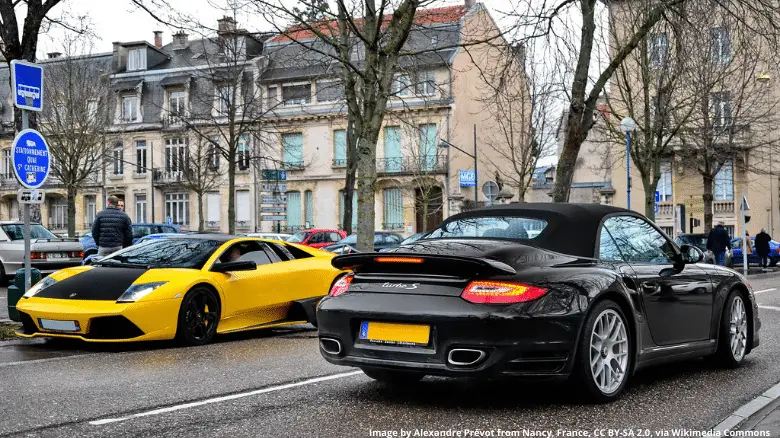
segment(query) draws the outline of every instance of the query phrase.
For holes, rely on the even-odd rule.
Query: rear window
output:
[[[497,216],[495,217],[483,217],[465,218],[444,223],[427,235],[425,239],[450,238],[482,238],[519,239],[526,240],[535,238],[547,227],[547,222],[540,219],[520,217]]]
[[[24,225],[11,224],[9,225],[2,225],[3,230],[10,240],[15,241],[24,240]],[[56,236],[41,225],[37,224],[31,224],[30,229],[31,239],[56,239]]]

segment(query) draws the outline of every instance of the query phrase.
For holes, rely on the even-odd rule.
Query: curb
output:
[[[747,403],[741,406],[720,423],[712,428],[713,431],[721,432],[724,436],[729,431],[735,430],[754,415],[772,403],[780,398],[780,383],[777,383],[763,393]]]

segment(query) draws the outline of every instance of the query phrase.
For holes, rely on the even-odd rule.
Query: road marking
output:
[[[100,353],[92,353],[88,354],[77,354],[50,358],[27,360],[3,363],[0,363],[0,368],[4,367],[31,364],[48,362],[64,360],[74,358],[81,358],[85,357],[98,355]]]
[[[780,307],[774,306],[759,305],[758,307],[761,309],[771,310],[780,311]]]
[[[758,291],[755,291],[754,294],[759,294],[774,291],[777,289],[775,288],[771,288],[769,289],[762,290]]]
[[[362,374],[362,371],[349,372],[314,378],[292,383],[269,387],[257,390],[224,396],[162,408],[117,418],[108,418],[89,422],[90,425],[103,425],[138,418],[166,413],[216,403],[248,397],[266,393],[308,385]]]

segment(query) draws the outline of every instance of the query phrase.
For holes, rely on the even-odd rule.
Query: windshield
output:
[[[2,225],[3,230],[12,241],[24,240],[24,226],[19,224],[11,224],[9,225]],[[37,224],[31,224],[30,228],[31,234],[30,239],[56,239],[56,236],[41,225]]]
[[[309,232],[297,232],[288,239],[287,241],[293,243],[301,243],[305,241],[306,239],[310,234]]]
[[[426,239],[449,238],[489,238],[512,239],[534,239],[547,226],[547,222],[539,219],[506,216],[500,217],[481,217],[465,218],[444,223],[425,237]]]
[[[357,235],[355,234],[353,234],[343,239],[338,242],[340,244],[356,244],[357,239]]]
[[[114,264],[133,264],[154,267],[184,268],[201,269],[207,260],[222,243],[218,241],[201,239],[155,239],[126,248],[103,259],[98,263],[107,265]]]

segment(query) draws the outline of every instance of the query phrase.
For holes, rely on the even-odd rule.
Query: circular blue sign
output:
[[[27,129],[18,133],[13,142],[11,148],[11,154],[14,173],[22,186],[31,189],[35,189],[43,185],[47,178],[50,170],[50,158],[48,145],[42,135],[34,129]]]

